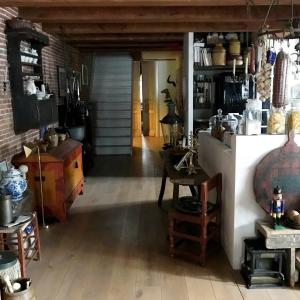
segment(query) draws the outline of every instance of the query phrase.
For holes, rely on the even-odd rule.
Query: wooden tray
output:
[[[292,130],[289,134],[289,140],[285,145],[272,151],[263,158],[257,166],[254,178],[254,190],[257,202],[266,212],[270,213],[270,204],[272,197],[273,190],[277,185],[281,187],[284,200],[285,198],[285,210],[296,210],[300,208],[300,149],[294,140],[294,131]]]

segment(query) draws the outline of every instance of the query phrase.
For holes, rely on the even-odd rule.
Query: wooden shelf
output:
[[[234,67],[230,65],[222,66],[205,66],[197,67],[194,62],[194,73],[198,71],[210,71],[208,70],[216,71],[220,70],[221,71],[231,71],[233,68]],[[237,67],[236,65],[236,70],[240,70],[245,68],[245,66],[243,65],[238,65]]]
[[[21,51],[20,52],[21,55],[30,57],[37,58],[40,56],[29,53]]]
[[[22,72],[22,77],[29,76],[42,76],[42,72],[38,72],[32,73]]]
[[[21,65],[28,66],[37,67],[41,67],[41,65],[40,64],[36,64],[27,62],[21,62]]]

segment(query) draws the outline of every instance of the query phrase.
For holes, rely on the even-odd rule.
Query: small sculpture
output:
[[[276,229],[280,229],[284,228],[280,225],[280,220],[281,218],[284,214],[284,200],[282,197],[282,192],[280,187],[278,186],[277,185],[274,189],[272,197],[272,200],[270,204],[270,215],[272,216],[274,224],[273,226],[276,231]]]
[[[189,146],[187,147],[188,151],[183,157],[178,164],[174,166],[177,171],[179,171],[184,168],[187,168],[188,170],[188,175],[195,174],[197,174],[197,170],[196,172],[197,167],[194,164],[194,159],[198,158],[197,157],[197,141],[196,136],[195,138],[192,131],[190,132],[189,141]]]

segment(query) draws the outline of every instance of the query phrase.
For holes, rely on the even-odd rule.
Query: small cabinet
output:
[[[67,211],[79,194],[83,192],[83,188],[84,182],[82,166],[82,144],[74,140],[68,139],[56,147],[50,150],[46,153],[41,153],[41,160],[43,187],[44,205],[46,215],[54,218],[62,222],[66,220],[67,215]],[[40,191],[38,158],[37,155],[32,154],[27,159],[22,153],[12,158],[12,163],[17,166],[24,164],[28,165],[29,171],[27,177],[28,185],[33,194],[33,205],[37,210],[40,206]]]
[[[56,122],[58,119],[58,114],[56,102],[56,98],[53,96],[46,100],[38,100],[37,95],[36,94],[28,95],[25,88],[28,80],[33,80],[36,86],[41,88],[43,81],[42,48],[49,45],[49,40],[47,36],[39,32],[29,28],[14,29],[6,28],[7,42],[7,53],[9,65],[9,73],[12,97],[12,102],[14,121],[14,129],[16,133],[24,132],[30,129],[37,129],[45,125]]]

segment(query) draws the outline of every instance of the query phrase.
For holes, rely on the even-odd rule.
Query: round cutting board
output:
[[[285,200],[285,210],[300,209],[300,149],[294,140],[294,131],[292,130],[289,134],[289,140],[284,146],[276,149],[267,154],[259,163],[256,168],[254,179],[254,190],[257,202],[266,212],[270,213],[270,204],[272,197],[273,190],[277,185],[282,189],[283,197]]]

